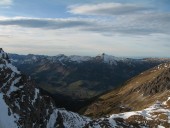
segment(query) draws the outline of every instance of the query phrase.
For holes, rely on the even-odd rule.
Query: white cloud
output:
[[[18,26],[0,26],[0,33],[2,33],[0,39],[0,46],[4,48],[7,51],[12,53],[25,54],[31,53],[36,54],[42,54],[55,55],[63,53],[69,55],[73,54],[82,55],[96,55],[104,52],[110,54],[117,56],[133,56],[135,52],[136,56],[169,56],[169,42],[170,38],[168,34],[163,34],[141,35],[143,36],[135,35],[120,35],[118,34],[110,36],[106,36],[88,31],[81,31],[74,28],[66,29],[49,29],[33,28],[29,28]]]
[[[76,28],[83,27],[94,26],[95,24],[93,19],[89,19],[75,18],[64,18],[66,19],[58,18],[55,19],[51,18],[34,18],[20,17],[8,18],[3,17],[1,18],[0,16],[0,25],[8,26],[11,25],[16,26],[14,25],[25,27],[37,28],[48,29],[57,29],[70,28],[74,28],[72,27]]]
[[[73,5],[68,7],[69,11],[68,12],[75,14],[92,15],[117,15],[132,14],[140,12],[144,12],[152,9],[154,9],[150,7],[146,7],[141,5],[130,4],[114,3],[102,3],[98,4],[93,4],[77,5]]]
[[[156,11],[152,8],[139,5],[132,4],[110,3],[103,3],[94,5],[92,4],[78,5],[70,6],[68,11],[74,14],[81,14],[77,16],[80,18],[42,18],[20,17],[4,17],[0,16],[0,46],[4,48],[6,51],[15,53],[24,54],[32,53],[37,54],[43,54],[54,55],[62,53],[69,55],[73,54],[84,55],[96,55],[104,52],[110,54],[117,56],[134,56],[134,52],[136,56],[170,56],[169,52],[170,44],[169,42],[170,38],[170,12],[160,12]],[[12,0],[0,0],[0,7],[7,6],[7,7],[12,4]]]
[[[53,30],[62,29],[71,29],[79,31],[84,31],[103,34],[104,35],[111,36],[116,34],[129,35],[133,36],[134,35],[146,35],[158,33],[166,34],[170,34],[170,13],[145,13],[143,14],[126,15],[110,18],[103,18],[102,20],[102,17],[97,19],[93,18],[67,18],[63,19],[59,18],[55,19],[39,18],[30,18],[22,17],[6,18],[4,17],[0,18],[0,26],[20,26],[26,28],[36,28]]]
[[[0,6],[8,6],[12,4],[12,0],[0,0]]]

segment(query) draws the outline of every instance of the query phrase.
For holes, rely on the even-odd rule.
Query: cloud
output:
[[[152,35],[146,35],[138,37],[138,36],[134,37],[127,35],[122,36],[120,35],[109,36],[105,36],[93,33],[83,31],[79,32],[74,29],[69,31],[65,29],[63,30],[47,30],[37,29],[33,30],[32,28],[22,28],[18,27],[18,29],[14,26],[6,26],[2,29],[0,29],[0,33],[8,34],[12,35],[11,39],[5,36],[0,38],[0,46],[7,50],[6,51],[14,53],[23,54],[33,53],[36,54],[43,54],[54,55],[63,53],[69,55],[75,54],[78,55],[96,55],[104,52],[112,55],[119,56],[135,56],[133,55],[140,56],[169,56],[169,48],[167,45],[170,39],[169,35],[158,34]]]
[[[170,34],[170,13],[165,12],[167,13],[146,13],[138,15],[139,14],[130,15],[126,15],[110,18],[96,18],[98,19],[92,18],[68,18],[62,19],[32,18],[21,17],[9,18],[0,18],[0,26],[18,26],[26,28],[30,28],[47,29],[51,30],[66,29],[76,30],[81,32],[82,31],[97,33],[107,36],[112,36],[116,34],[129,35],[146,35],[158,33],[166,34]]]
[[[167,14],[161,13],[146,13],[148,14],[136,15],[120,16],[114,19],[114,20],[112,19],[108,20],[103,23],[97,23],[101,25],[98,27],[90,27],[84,29],[88,31],[100,32],[104,32],[108,34],[123,34],[140,35],[146,35],[155,33],[159,33],[170,34],[170,13],[165,13]]]
[[[80,19],[72,18],[68,19],[70,18],[64,19],[57,19],[41,18],[21,18],[15,17],[17,18],[4,18],[0,19],[0,25],[5,25],[3,26],[11,25],[15,25],[23,27],[39,28],[48,29],[55,29],[72,28],[80,27],[84,26],[84,27],[88,26],[92,26],[95,24],[92,21]]]
[[[150,36],[146,34],[150,28],[148,26],[152,19],[154,19],[158,27],[151,26],[151,28],[155,27],[155,29],[159,28],[159,22],[162,22],[163,19],[159,19],[160,21],[156,21],[157,17],[160,17],[155,14],[153,17],[149,16],[135,16],[131,19],[122,21],[124,19],[128,17],[119,17],[115,22],[107,21],[96,21],[96,26],[82,26],[78,30],[76,26],[68,29],[46,29],[29,27],[17,26],[0,25],[0,32],[2,36],[0,36],[0,46],[4,48],[6,51],[14,53],[23,54],[33,53],[36,54],[43,54],[54,55],[63,53],[69,55],[73,54],[82,55],[96,55],[104,52],[112,55],[119,56],[163,56],[161,57],[169,56],[169,41],[170,39],[169,34],[151,34],[155,31],[149,31]],[[135,34],[134,29],[142,29],[142,26],[146,32]],[[136,23],[132,22],[138,20],[142,21],[135,24]],[[146,20],[149,20],[148,24],[145,23]],[[164,18],[163,13],[160,18]],[[133,30],[132,31],[131,26],[133,26]],[[167,18],[165,22],[168,22]],[[88,28],[90,30],[84,30]],[[167,27],[167,31],[170,30]],[[119,34],[112,34],[117,33]]]
[[[0,0],[0,6],[8,6],[12,4],[12,0]]]
[[[94,4],[77,5],[73,5],[68,7],[69,11],[67,11],[74,14],[91,15],[119,15],[132,14],[142,12],[148,11],[154,9],[150,7],[146,7],[141,5],[130,4],[114,3],[99,3],[101,4],[96,4],[92,5]]]
[[[60,15],[56,14],[58,16],[67,17],[65,18],[42,18],[20,17],[4,17],[0,16],[0,46],[10,52],[26,54],[29,53],[54,55],[63,53],[69,55],[73,54],[84,55],[96,55],[103,52],[117,56],[134,56],[132,55],[141,56],[170,56],[169,52],[170,28],[170,15],[169,8],[167,9],[163,8],[164,6],[159,10],[159,6],[152,4],[148,4],[148,1],[146,2],[147,6],[143,6],[142,2],[139,3],[135,1],[136,4],[127,4],[127,0],[125,3],[103,3],[94,5],[94,4],[84,4],[79,5],[69,6],[69,14],[65,12],[64,13],[58,8]],[[35,16],[40,13],[35,11],[35,15],[25,10],[26,5],[17,3],[14,5],[21,5],[14,7],[15,9],[4,10],[4,12],[10,15],[17,14]],[[47,6],[41,6],[44,10],[39,9],[42,15],[38,15],[41,17],[45,17],[49,8],[53,9],[49,12],[54,12],[54,8],[48,5],[48,8],[47,8],[43,8]],[[0,0],[0,8],[5,6],[7,7],[12,4],[12,3],[5,1]],[[33,10],[39,8],[34,2]],[[158,7],[158,9],[152,8],[147,5],[151,5],[154,7]],[[101,2],[103,0],[95,0],[95,3]],[[80,3],[87,3],[87,0]],[[48,13],[48,17],[51,17],[50,13]],[[6,15],[2,11],[2,15]],[[158,0],[151,0],[156,2]],[[22,9],[23,11],[19,10]]]

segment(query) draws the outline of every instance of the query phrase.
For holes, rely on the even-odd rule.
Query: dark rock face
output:
[[[1,59],[5,59],[5,60],[9,61],[9,59],[8,54],[4,52],[2,48],[0,48],[0,57]]]
[[[9,63],[7,54],[3,53],[0,62],[1,66],[3,63],[3,68],[2,66],[1,70],[0,79],[1,77],[0,83],[1,93],[3,93],[3,98],[9,108],[8,107],[9,114],[14,113],[20,116],[16,123],[17,123],[18,126],[23,126],[28,128],[39,127],[45,127],[49,118],[49,117],[52,112],[52,106],[50,106],[50,103],[52,103],[51,99],[48,97],[41,97],[38,90],[33,82],[25,76],[20,73],[16,68]],[[51,113],[47,113],[46,109],[48,108]],[[1,53],[3,52],[1,48]]]

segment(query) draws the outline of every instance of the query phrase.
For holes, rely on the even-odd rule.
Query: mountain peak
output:
[[[111,64],[117,65],[117,61],[121,59],[118,59],[117,57],[110,55],[108,55],[104,53],[102,53],[101,57],[104,63],[107,63],[113,65]]]
[[[4,52],[2,48],[0,48],[0,59],[4,59],[9,60],[8,54]]]

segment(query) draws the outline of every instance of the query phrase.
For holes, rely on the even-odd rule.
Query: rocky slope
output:
[[[89,115],[94,117],[98,117],[109,114],[116,113],[131,111],[141,110],[150,106],[156,102],[157,100],[162,101],[166,100],[167,97],[170,96],[170,63],[166,63],[155,67],[142,73],[128,81],[121,87],[120,87],[101,96],[94,102],[89,106],[86,108],[85,115]]]
[[[10,62],[8,58],[8,56],[1,48],[0,51],[0,127],[5,128],[52,128],[56,127],[77,128],[83,127],[89,120],[89,119],[74,113],[66,111],[67,110],[56,108],[54,104],[54,103],[50,97],[45,95],[42,95],[38,88],[36,88],[35,84],[28,78],[19,72],[16,67],[13,66]]]
[[[11,60],[13,64],[17,67],[23,72],[28,75],[33,79],[34,79],[40,88],[51,94],[51,96],[56,100],[57,106],[64,107],[68,109],[76,112],[86,105],[90,103],[95,97],[122,84],[127,80],[138,74],[143,71],[155,66],[161,63],[170,61],[170,59],[164,59],[152,58],[140,59],[120,58],[103,54],[95,57],[71,56],[60,55],[56,56],[27,55],[21,55],[11,54]]]
[[[163,102],[159,102],[157,101],[156,103],[149,107],[140,111],[124,112],[126,113],[113,114],[103,118],[93,120],[89,122],[86,126],[88,128],[88,127],[93,128],[169,128],[170,126],[170,97]]]

